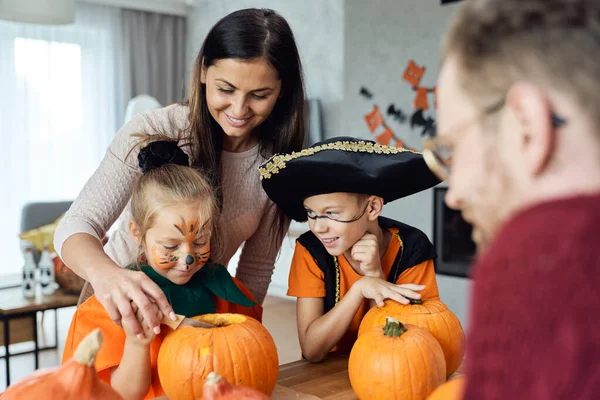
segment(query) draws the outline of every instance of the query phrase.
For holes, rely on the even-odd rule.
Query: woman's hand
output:
[[[407,284],[392,284],[382,279],[370,277],[364,277],[355,283],[355,285],[359,285],[360,294],[364,298],[373,300],[377,306],[382,307],[385,299],[390,299],[398,302],[402,304],[409,304],[410,300],[408,299],[420,299],[422,295],[416,292],[425,289],[425,285]]]
[[[115,265],[109,265],[102,267],[97,267],[88,271],[88,278],[100,303],[104,306],[110,317],[114,322],[121,325],[130,333],[141,338],[145,337],[142,326],[136,317],[136,310],[140,312],[143,319],[155,334],[159,334],[162,316],[166,315],[172,320],[176,320],[173,310],[161,289],[143,272],[128,270]]]

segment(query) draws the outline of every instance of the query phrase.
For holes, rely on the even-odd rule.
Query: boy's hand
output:
[[[143,328],[143,335],[137,335],[137,336],[127,329],[125,328],[127,339],[137,344],[147,346],[155,339],[156,335],[152,328],[144,318],[141,310],[132,302],[132,309],[135,314],[135,317]],[[152,303],[152,308],[151,312],[156,314],[158,319],[161,320],[163,319],[163,314],[155,303]]]
[[[368,277],[364,277],[355,283],[358,287],[363,298],[374,300],[378,307],[383,307],[385,299],[390,299],[402,304],[409,304],[410,300],[408,299],[420,299],[422,295],[416,292],[425,289],[425,285],[407,284],[393,284],[379,278]]]
[[[360,240],[357,241],[351,249],[351,257],[355,260],[360,262],[360,268],[366,278],[367,277],[384,278],[381,265],[380,254],[377,237],[376,235],[366,232]]]

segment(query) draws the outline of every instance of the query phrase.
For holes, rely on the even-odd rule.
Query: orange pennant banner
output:
[[[415,110],[416,109],[428,110],[429,109],[427,96],[428,96],[428,89],[424,87],[418,87],[416,90],[416,94],[413,106]]]
[[[382,145],[388,145],[392,138],[394,138],[394,133],[390,128],[386,126],[384,132],[377,136],[376,138],[376,142]]]
[[[366,122],[372,134],[379,126],[383,124],[384,120],[379,108],[376,104],[371,112],[364,116]]]
[[[418,87],[421,80],[425,72],[425,67],[420,67],[412,60],[410,60],[405,70],[402,79],[410,83],[413,88]]]

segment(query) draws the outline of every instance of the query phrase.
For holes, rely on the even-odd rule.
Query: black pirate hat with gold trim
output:
[[[309,148],[289,154],[276,154],[259,167],[263,187],[270,199],[279,206],[288,217],[297,221],[303,222],[308,219],[302,202],[307,198],[315,195],[339,192],[356,193],[380,196],[387,203],[433,187],[440,182],[427,166],[421,154],[415,151],[381,145],[371,141],[348,137],[336,137],[315,144]]]

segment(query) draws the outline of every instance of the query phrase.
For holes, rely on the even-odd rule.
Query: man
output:
[[[461,210],[463,217],[472,224],[479,251],[475,266],[470,330],[467,340],[467,376],[466,399],[600,399],[600,133],[600,2],[596,0],[472,0],[464,2],[446,37],[438,89],[438,135],[434,151],[424,152],[430,167],[449,183],[446,202],[452,208]]]

